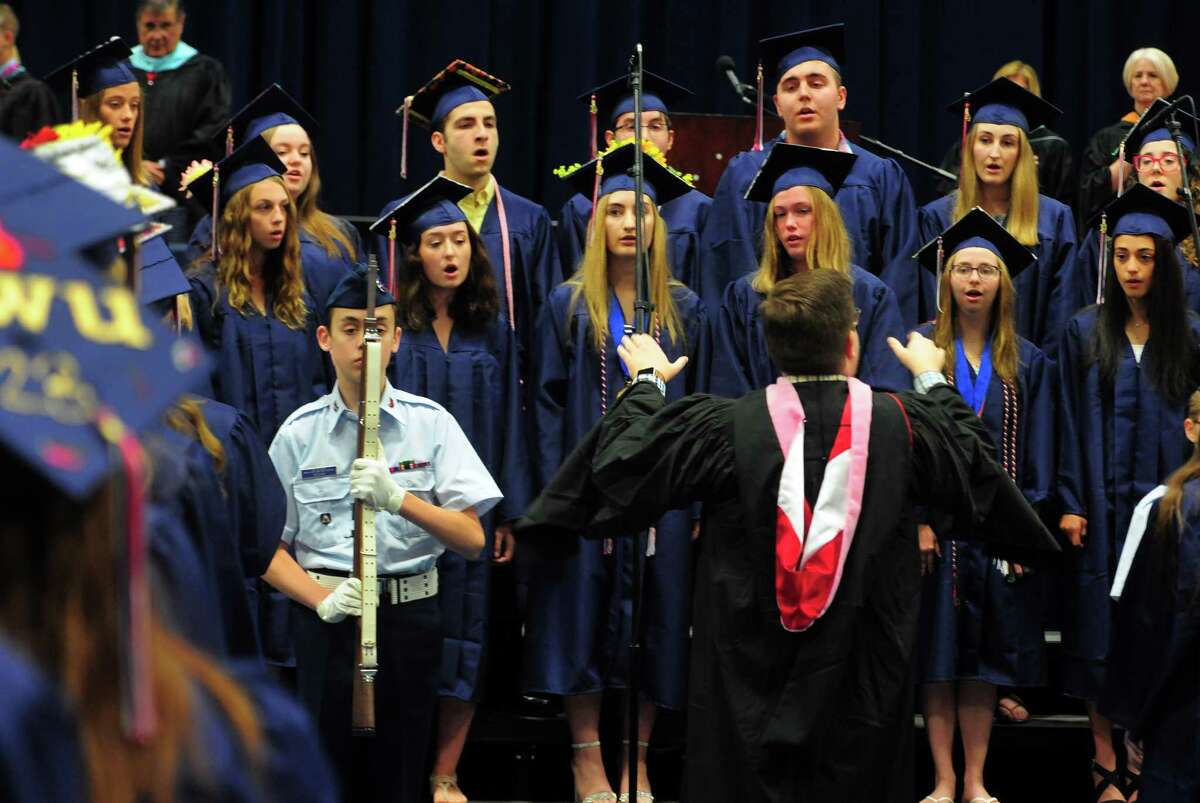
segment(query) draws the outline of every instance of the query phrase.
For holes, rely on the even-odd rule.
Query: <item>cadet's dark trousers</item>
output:
[[[358,637],[357,619],[350,617],[337,624],[326,624],[308,607],[292,603],[291,625],[296,655],[299,694],[320,730],[323,744],[336,771],[344,801],[413,803],[427,797],[427,758],[436,707],[442,640],[438,599],[434,597],[392,605],[382,596],[378,614],[379,670],[375,680],[376,732],[374,737],[352,736],[351,707],[354,656]]]

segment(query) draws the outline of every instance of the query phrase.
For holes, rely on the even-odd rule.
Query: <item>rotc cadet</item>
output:
[[[275,556],[264,578],[293,600],[291,621],[296,653],[300,697],[316,719],[347,799],[408,802],[421,799],[427,770],[426,759],[437,696],[442,643],[436,562],[446,548],[473,559],[486,544],[480,520],[501,498],[501,493],[453,417],[435,402],[397,390],[385,381],[379,404],[380,460],[355,459],[367,291],[367,272],[361,266],[342,280],[329,299],[316,338],[333,360],[338,382],[333,392],[295,411],[280,428],[269,453],[288,496],[287,518]],[[358,634],[354,619],[362,610],[362,583],[353,576],[353,501],[357,499],[375,509],[379,603],[377,614],[379,666],[375,680],[376,732],[373,739],[351,739],[351,693]],[[376,298],[383,373],[400,342],[393,298],[382,288]]]

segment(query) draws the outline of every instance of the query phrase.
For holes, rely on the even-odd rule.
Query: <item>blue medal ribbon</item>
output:
[[[991,339],[986,340],[978,373],[973,382],[971,378],[971,371],[961,337],[956,340],[956,357],[955,384],[963,398],[977,415],[981,414],[985,400],[992,372],[991,349]]]
[[[617,352],[617,348],[625,332],[625,320],[619,299],[614,291],[611,295],[608,321],[609,337],[613,345],[613,353],[618,355],[618,363],[626,380],[630,378],[629,370]]]

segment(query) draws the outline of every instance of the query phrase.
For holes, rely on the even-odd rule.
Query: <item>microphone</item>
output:
[[[740,81],[735,71],[735,62],[729,55],[722,55],[717,59],[716,64],[717,70],[725,76],[737,96],[744,102],[750,104],[754,103],[746,95],[747,90],[753,90],[753,87]]]

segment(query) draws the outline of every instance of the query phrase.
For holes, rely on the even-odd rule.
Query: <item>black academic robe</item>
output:
[[[1080,229],[1106,204],[1114,198],[1109,167],[1116,158],[1119,146],[1132,128],[1137,116],[1131,113],[1118,122],[1097,131],[1089,141],[1084,151],[1079,173],[1080,178],[1079,195],[1075,209]],[[1126,176],[1134,174],[1132,165],[1128,165]]]
[[[59,109],[53,92],[45,83],[22,71],[6,79],[0,79],[0,134],[19,142],[28,135],[48,125],[53,125],[59,121]]]
[[[144,104],[144,158],[151,161],[166,160],[165,177],[161,190],[178,198],[179,176],[192,160],[207,159],[215,161],[223,156],[220,135],[230,114],[231,93],[222,65],[215,58],[202,54],[197,54],[176,69],[152,73],[130,66],[142,87]]]
[[[825,615],[804,633],[788,633],[780,624],[774,585],[775,513],[783,457],[761,389],[734,401],[695,394],[663,408],[664,400],[650,384],[635,384],[573,454],[517,526],[519,537],[536,549],[571,550],[570,532],[596,535],[638,531],[665,509],[705,501],[696,575],[688,717],[686,797],[689,801],[822,801],[908,801],[912,786],[913,722],[911,660],[916,633],[920,572],[913,502],[932,504],[943,526],[964,525],[1031,558],[1021,543],[1055,550],[1054,541],[1002,469],[991,460],[983,426],[950,385],[934,388],[927,397],[875,393],[862,513],[837,596]],[[847,392],[843,382],[797,384],[811,429],[805,440],[806,496],[814,500]]]
[[[1039,126],[1029,133],[1029,142],[1037,160],[1039,192],[1072,208],[1076,202],[1078,189],[1075,160],[1071,146],[1063,137],[1045,126]],[[941,168],[955,174],[955,180],[942,179],[937,182],[937,190],[940,195],[946,195],[958,189],[958,176],[961,164],[961,139],[957,139],[951,146],[941,162]]]

